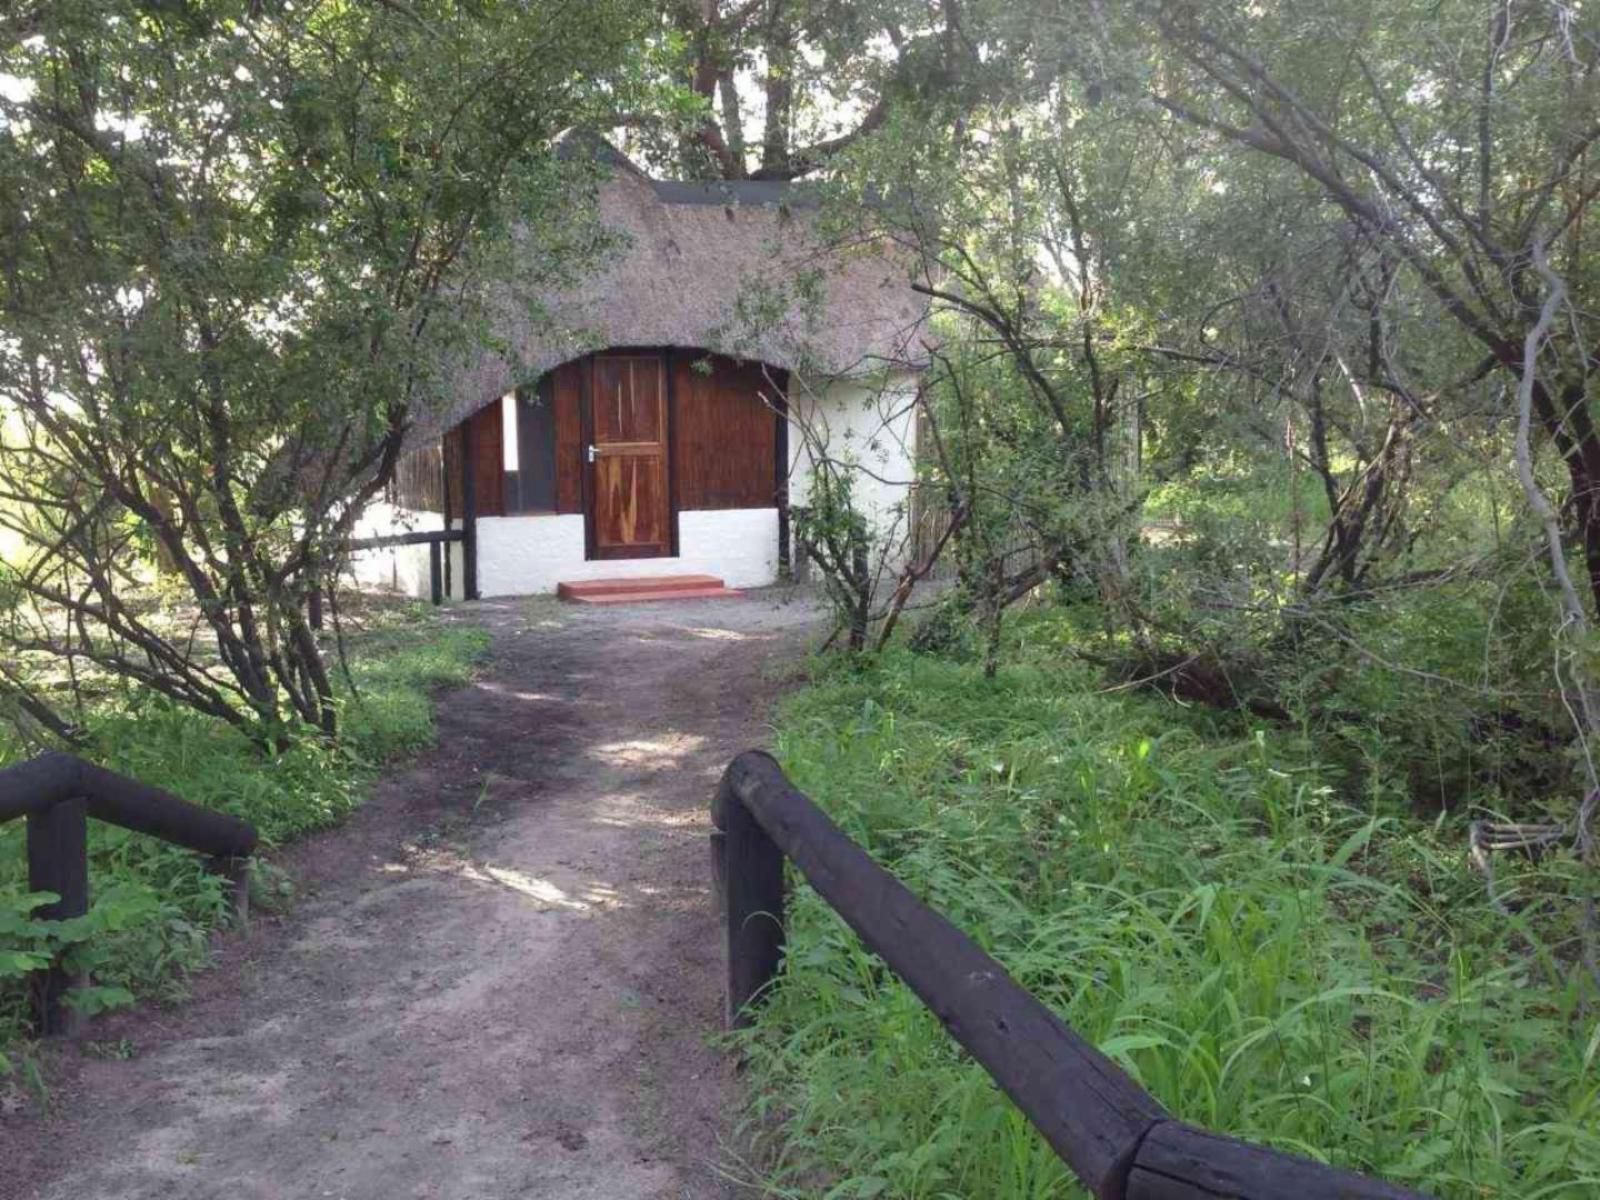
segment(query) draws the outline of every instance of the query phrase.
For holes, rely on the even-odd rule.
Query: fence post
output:
[[[461,440],[462,492],[463,598],[470,601],[480,599],[477,570],[477,500],[473,441],[469,430],[464,429]]]
[[[435,606],[440,606],[443,602],[442,558],[441,549],[443,544],[439,541],[429,541],[430,601]]]
[[[60,899],[37,910],[37,918],[60,921],[83,916],[88,912],[87,803],[82,796],[65,799],[26,816],[26,838],[30,891],[55,893]],[[82,1018],[62,1001],[67,990],[87,985],[87,977],[70,975],[56,962],[49,967],[33,974],[29,988],[39,1032],[42,1036],[73,1035],[81,1028]]]
[[[726,923],[727,967],[726,1021],[732,1029],[748,1025],[753,1018],[748,1006],[776,975],[783,954],[785,910],[783,853],[760,826],[724,778],[713,799],[713,820],[721,836],[713,835],[713,855],[721,860],[722,896]]]

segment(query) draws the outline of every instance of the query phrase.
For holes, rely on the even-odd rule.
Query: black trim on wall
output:
[[[453,496],[446,447],[448,433],[440,438],[440,465],[442,480],[443,510],[443,528],[448,531],[453,527],[452,500]],[[443,586],[445,598],[453,598],[453,550],[446,548],[443,561]]]
[[[677,413],[678,401],[675,377],[676,355],[671,347],[660,353],[666,393],[666,427],[663,431],[666,444],[666,463],[670,534],[669,557],[680,557],[679,486],[679,465],[677,461]]]
[[[462,439],[463,509],[463,579],[464,595],[467,600],[479,599],[477,572],[476,536],[477,502],[475,483],[473,444],[470,427],[464,427]]]

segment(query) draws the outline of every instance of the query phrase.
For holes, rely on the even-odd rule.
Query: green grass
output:
[[[989,682],[976,667],[894,652],[860,672],[832,666],[782,711],[778,750],[793,779],[917,893],[977,939],[1027,987],[1187,1121],[1402,1181],[1445,1197],[1589,1197],[1600,1193],[1600,1023],[1572,965],[1573,864],[1556,859],[1511,881],[1529,905],[1518,918],[1497,915],[1464,860],[1464,831],[1451,819],[1421,823],[1366,776],[1356,789],[1297,736],[1196,714],[1150,697],[1103,693],[1081,668],[1049,658],[1034,635],[1025,666],[1014,662]],[[757,1083],[760,1173],[772,1195],[1037,1200],[1082,1194],[1040,1140],[904,986],[888,975],[828,908],[803,886],[794,905],[786,966],[754,1031],[742,1038]]]
[[[385,762],[426,745],[433,738],[432,691],[465,682],[487,643],[482,631],[449,627],[425,607],[415,606],[352,640],[350,654],[356,694],[342,686],[342,736],[334,743],[309,735],[279,754],[262,753],[235,730],[145,693],[130,693],[93,716],[86,755],[114,770],[168,790],[189,801],[236,815],[255,823],[266,849],[337,822],[359,805],[368,785]],[[90,822],[90,880],[94,910],[84,930],[102,1003],[181,996],[186,974],[206,961],[211,932],[229,916],[224,881],[206,871],[200,857],[152,838]],[[0,962],[39,943],[24,927],[20,898],[27,888],[23,822],[0,823]],[[5,1049],[25,1033],[26,1010],[19,980],[0,969],[0,1069],[6,1065]],[[0,766],[26,756],[24,749],[0,741]],[[269,871],[261,872],[257,888],[288,889],[287,881]]]

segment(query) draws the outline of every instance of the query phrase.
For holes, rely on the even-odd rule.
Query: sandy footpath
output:
[[[760,593],[745,600],[588,609],[542,601],[488,601],[452,609],[452,619],[479,622],[493,633],[491,659],[475,683],[441,698],[438,746],[385,780],[350,824],[296,847],[282,859],[303,890],[292,910],[224,939],[217,966],[197,979],[189,1002],[105,1018],[90,1037],[133,1047],[127,1060],[64,1050],[51,1114],[0,1117],[0,1196],[7,1200],[308,1200],[444,1200],[706,1198],[732,1195],[717,1168],[730,1132],[730,1065],[705,1040],[720,1024],[720,943],[708,896],[707,797],[720,769],[737,750],[766,742],[770,703],[819,618],[802,600]]]

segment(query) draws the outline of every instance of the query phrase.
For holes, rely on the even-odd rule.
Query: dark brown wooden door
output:
[[[665,361],[661,355],[600,355],[593,360],[589,401],[590,459],[590,528],[593,557],[601,559],[667,556],[671,554],[671,509],[668,472],[668,412]]]

